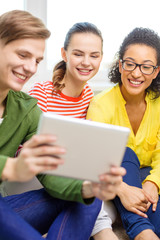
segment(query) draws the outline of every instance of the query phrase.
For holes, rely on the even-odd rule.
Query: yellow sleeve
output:
[[[104,118],[105,114],[104,115],[103,111],[101,107],[94,99],[95,98],[93,98],[90,103],[87,113],[87,115],[86,119],[94,121],[99,122],[105,123],[105,116]]]
[[[152,181],[152,182],[156,183],[159,188],[159,195],[160,193],[160,127],[159,130],[157,134],[157,137],[158,141],[156,147],[153,151],[152,155],[152,159],[151,166],[152,170],[151,170],[149,175],[148,175],[144,181],[144,182],[148,181]]]

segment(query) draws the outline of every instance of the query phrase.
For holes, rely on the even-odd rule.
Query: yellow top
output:
[[[131,126],[126,110],[125,106],[126,102],[123,97],[120,90],[119,83],[113,87],[102,92],[94,97],[91,101],[88,111],[87,115],[87,119],[99,122],[122,126],[130,128],[131,132],[128,141],[127,146],[131,148],[137,155],[139,159],[141,168],[144,167],[149,166],[153,167],[149,174],[145,180],[146,181],[148,180],[156,183],[160,190],[160,97],[153,100],[151,94],[146,94],[146,99],[147,107],[144,115],[136,135],[134,133]]]

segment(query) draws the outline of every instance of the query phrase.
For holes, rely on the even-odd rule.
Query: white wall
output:
[[[40,64],[37,72],[24,87],[23,90],[27,92],[30,88],[35,82],[40,82],[50,80],[52,79],[52,69],[48,69],[47,66],[47,45],[46,48],[44,59]],[[47,0],[24,0],[24,4],[25,10],[29,11],[30,12],[34,15],[42,19],[42,20],[47,26]],[[109,84],[107,80],[107,68],[106,70],[102,69],[104,70],[100,70],[98,74],[91,80],[89,82],[92,88],[96,93],[104,89],[109,86]],[[60,51],[60,47],[58,46],[59,47],[59,51]],[[54,11],[53,9],[53,13],[54,15]],[[55,24],[58,24],[58,20],[57,23]],[[60,20],[63,21],[63,19]]]
[[[30,12],[31,13],[35,16],[41,18],[45,25],[47,25],[47,0],[24,0],[24,6],[25,10]],[[47,45],[46,48],[44,56],[44,60],[39,64],[37,73],[30,79],[28,83],[24,85],[23,91],[27,91],[30,89],[31,85],[35,83],[36,82],[40,82],[48,80],[51,80],[52,74],[52,73],[47,70],[47,58],[46,54],[47,50]]]

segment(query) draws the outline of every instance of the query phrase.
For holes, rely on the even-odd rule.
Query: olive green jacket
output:
[[[0,125],[0,178],[5,164],[8,157],[14,157],[15,154],[20,144],[22,144],[31,138],[35,134],[36,134],[39,118],[41,114],[41,111],[37,105],[37,100],[23,92],[15,92],[10,89],[7,99],[3,122]],[[81,194],[82,182],[84,181],[47,175],[41,175],[43,174],[37,176],[42,185],[43,185],[49,194],[54,197],[66,200],[74,201],[78,201],[84,203],[89,203],[93,201],[93,199],[88,199],[88,201],[84,201]]]

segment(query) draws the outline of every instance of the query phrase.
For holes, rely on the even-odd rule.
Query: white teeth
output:
[[[17,77],[23,80],[27,79],[26,78],[26,77],[17,73],[14,73]]]
[[[86,73],[90,72],[90,70],[81,70],[81,69],[78,71]]]
[[[135,85],[140,85],[141,83],[142,82],[132,81],[130,80],[131,83]]]

